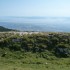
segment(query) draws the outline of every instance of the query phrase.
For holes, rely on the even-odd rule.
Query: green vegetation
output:
[[[70,33],[45,33],[31,34],[27,34],[21,35],[12,33],[8,33],[4,32],[6,33],[0,33],[0,69],[3,70],[69,70],[70,68]]]

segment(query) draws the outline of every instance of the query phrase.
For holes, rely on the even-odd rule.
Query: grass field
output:
[[[20,56],[20,52],[9,52],[8,50],[8,53],[5,57],[1,57],[0,55],[0,70],[69,70],[70,68],[70,58],[57,58],[54,56],[50,57],[52,56],[49,56],[49,59],[47,59],[40,57],[36,57],[37,55],[35,52],[34,54],[30,52],[23,54],[25,53],[21,53],[21,54]]]
[[[0,59],[0,70],[69,70],[70,68],[70,61],[69,63],[70,59],[63,59],[56,61],[47,61],[46,60],[47,64],[43,63],[45,64],[25,64],[20,61],[22,60],[14,60],[10,59],[12,60],[4,59]],[[68,62],[65,62],[66,61]]]

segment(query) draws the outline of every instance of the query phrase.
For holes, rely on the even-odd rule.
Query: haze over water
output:
[[[60,32],[70,32],[70,25],[69,27],[70,23],[70,18],[68,17],[5,17],[7,18],[4,17],[0,19],[0,25],[5,27],[19,30],[24,31],[43,31],[48,32],[46,31]]]

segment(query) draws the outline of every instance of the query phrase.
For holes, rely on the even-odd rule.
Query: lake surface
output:
[[[68,17],[3,17],[1,18],[0,16],[0,26],[3,26],[8,28],[15,29],[23,31],[41,31],[48,32],[46,31],[50,32],[48,31],[53,32],[51,31],[56,32],[70,32],[70,18]]]

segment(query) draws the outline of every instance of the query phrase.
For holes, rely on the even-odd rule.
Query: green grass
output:
[[[58,61],[45,61],[49,64],[42,63],[44,64],[27,64],[29,63],[26,64],[21,62],[21,60],[17,60],[9,59],[11,60],[6,59],[2,59],[4,58],[0,59],[0,69],[3,70],[69,70],[70,68],[70,62],[69,63],[70,60],[70,59],[62,59]],[[66,61],[68,62],[64,62],[65,61]],[[68,60],[69,60],[69,61],[68,61]]]
[[[46,58],[41,57],[40,54],[41,53],[37,53],[25,52],[27,53],[21,52],[20,51],[14,52],[12,50],[12,52],[7,49],[2,49],[4,50],[0,49],[1,53],[0,54],[0,70],[69,70],[70,68],[70,58],[58,58],[54,56],[49,55],[49,58],[48,59]],[[7,55],[5,57],[1,57],[1,54],[2,56],[3,52],[6,52],[7,50]]]

